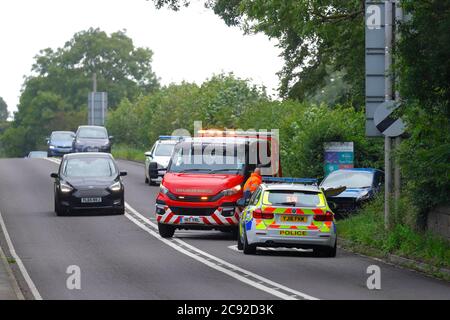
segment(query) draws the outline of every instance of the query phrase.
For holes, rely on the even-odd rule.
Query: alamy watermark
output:
[[[68,290],[81,290],[81,269],[79,266],[75,265],[71,265],[67,267],[66,272],[69,275],[66,280],[66,286]]]
[[[366,273],[370,275],[366,281],[366,285],[369,290],[381,290],[381,270],[379,266],[375,265],[371,265],[367,267]]]

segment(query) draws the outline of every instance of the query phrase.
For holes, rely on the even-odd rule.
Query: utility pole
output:
[[[391,72],[392,63],[393,19],[393,5],[391,0],[386,0],[385,3],[385,102],[393,100],[393,84]],[[391,185],[392,178],[391,157],[391,138],[385,135],[385,210],[384,214],[385,222],[385,228],[388,229],[390,224],[390,207]]]
[[[394,168],[394,195],[396,210],[398,209],[398,201],[400,200],[401,190],[401,177],[400,166],[398,162],[396,162]],[[396,24],[395,33],[395,41],[397,42],[400,38],[400,33],[398,27],[398,23],[403,21],[403,10],[401,6],[400,0],[397,0],[395,7],[395,20]],[[395,95],[395,99],[398,104],[401,102],[401,97],[399,89],[399,84],[400,80],[397,74],[395,80],[395,88],[396,86]],[[402,140],[401,136],[395,137],[395,148],[397,151],[400,146]]]
[[[95,72],[94,71],[92,79],[93,81],[93,91],[94,93],[97,92],[97,76]]]

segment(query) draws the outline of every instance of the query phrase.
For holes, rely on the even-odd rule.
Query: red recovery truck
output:
[[[278,141],[274,134],[256,132],[238,131],[200,130],[198,137],[184,139],[177,144],[174,150],[165,175],[160,185],[160,191],[156,200],[156,216],[160,235],[165,238],[169,238],[173,236],[176,229],[210,230],[214,229],[218,230],[236,232],[241,210],[236,203],[243,195],[243,187],[245,182],[256,167],[260,167],[264,176],[281,176],[281,171],[278,148]]]

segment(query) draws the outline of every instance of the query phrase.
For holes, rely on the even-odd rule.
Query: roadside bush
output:
[[[352,242],[357,245],[378,250],[383,254],[393,254],[422,261],[438,267],[450,268],[450,244],[448,240],[435,235],[430,232],[424,232],[415,229],[415,224],[409,220],[414,216],[418,209],[411,205],[411,200],[407,194],[403,195],[397,210],[392,212],[391,221],[391,228],[387,231],[384,227],[384,198],[382,193],[372,202],[367,205],[356,215],[354,215],[347,219],[338,221],[337,229],[339,236]]]

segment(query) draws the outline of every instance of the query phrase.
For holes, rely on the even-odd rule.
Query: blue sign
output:
[[[325,143],[324,148],[325,153],[324,156],[325,161],[324,168],[325,176],[334,171],[341,169],[353,168],[354,164],[354,146],[353,142],[332,142],[328,143]]]

